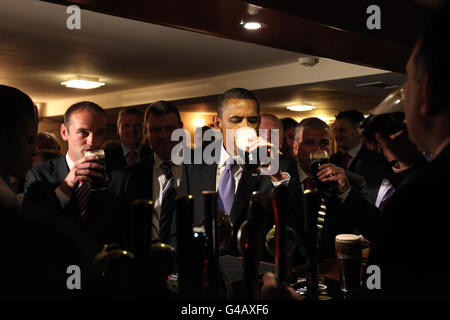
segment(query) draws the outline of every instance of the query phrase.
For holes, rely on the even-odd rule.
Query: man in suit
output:
[[[96,162],[98,156],[83,156],[86,151],[99,149],[105,140],[106,126],[106,118],[104,110],[93,102],[83,101],[73,105],[65,111],[64,120],[60,127],[60,132],[63,140],[68,142],[68,152],[63,156],[43,163],[31,169],[26,175],[25,188],[25,199],[31,201],[42,203],[56,212],[62,212],[66,215],[87,234],[97,241],[101,247],[105,243],[121,242],[121,232],[119,228],[122,211],[122,198],[124,191],[126,179],[126,175],[119,172],[112,172],[106,177],[107,191],[94,191],[91,185],[93,178],[104,179],[104,166]]]
[[[296,155],[294,154],[293,147],[295,136],[295,132],[297,125],[298,127],[298,122],[291,118],[287,117],[282,119],[283,137],[283,143],[281,148],[281,152],[282,152],[284,156],[294,158],[295,160]]]
[[[175,244],[175,240],[172,235],[172,223],[175,206],[175,197],[180,184],[183,168],[183,164],[176,164],[172,161],[171,156],[172,150],[178,142],[171,140],[172,133],[177,129],[182,129],[183,125],[180,115],[175,105],[167,101],[160,100],[148,106],[144,114],[145,131],[149,142],[153,151],[153,154],[131,168],[130,186],[134,191],[130,191],[134,199],[145,198],[153,201],[153,211],[151,223],[148,227],[150,234],[151,241],[159,241],[173,245]]]
[[[419,168],[409,175],[398,189],[386,203],[379,222],[376,238],[370,252],[369,263],[379,265],[381,272],[381,290],[376,290],[382,298],[416,298],[425,299],[448,298],[450,294],[450,281],[448,275],[449,263],[441,257],[449,246],[448,231],[449,220],[447,199],[449,194],[450,171],[448,167],[450,160],[450,111],[449,104],[450,98],[447,86],[450,72],[450,64],[448,58],[448,40],[446,28],[450,15],[449,6],[444,10],[438,13],[420,36],[406,65],[407,77],[405,85],[405,117],[409,135],[412,141],[423,151],[433,155],[433,160]]]
[[[329,199],[321,241],[319,245],[319,257],[326,257],[334,256],[334,237],[340,233],[353,233],[353,229],[361,223],[367,224],[364,219],[355,219],[361,209],[366,209],[369,204],[366,198],[363,178],[331,163],[321,165],[316,177],[312,173],[310,156],[313,151],[324,150],[329,154],[332,137],[331,128],[324,122],[317,118],[307,118],[302,120],[296,130],[294,145],[294,151],[298,157],[295,170],[291,172],[291,179],[289,186],[291,214],[289,218],[290,224],[297,232],[298,248],[303,255],[305,254],[305,238],[304,213],[303,209],[304,203],[303,192],[307,189],[316,189],[319,182],[326,182],[335,181],[338,187],[335,194]],[[302,259],[297,259],[297,263],[301,263]]]
[[[136,108],[132,107],[122,108],[118,115],[117,126],[117,130],[120,140],[120,145],[108,148],[105,149],[106,157],[106,166],[107,170],[122,170],[139,162],[149,155],[150,151],[150,148],[141,144],[143,137],[143,112]]]
[[[375,203],[380,185],[383,178],[383,172],[387,163],[385,158],[379,154],[366,148],[363,144],[361,139],[361,135],[358,130],[359,123],[364,119],[363,114],[357,110],[339,111],[333,126],[337,145],[342,150],[330,157],[331,162],[345,169],[363,176],[366,182],[366,189],[369,195],[370,200]]]
[[[263,113],[260,117],[260,123],[259,130],[267,130],[265,139],[270,143],[272,143],[271,136],[271,130],[277,130],[279,139],[279,150],[283,150],[284,142],[285,141],[282,121],[276,116],[272,114],[267,113]],[[281,170],[287,172],[291,175],[291,170],[295,165],[295,159],[288,155],[284,153],[280,152],[279,157],[279,161]],[[295,126],[294,128],[294,137],[295,135]]]
[[[212,164],[202,163],[185,164],[182,181],[180,187],[180,193],[194,195],[194,225],[200,225],[204,217],[204,208],[202,191],[214,190],[219,192],[218,204],[220,210],[230,217],[235,236],[242,223],[246,220],[250,197],[253,191],[258,191],[269,194],[275,185],[289,182],[289,175],[278,169],[272,176],[264,175],[246,170],[244,165],[239,164],[236,143],[226,134],[243,127],[249,127],[258,131],[260,120],[260,109],[258,99],[249,91],[242,88],[235,88],[227,91],[218,98],[217,107],[217,114],[215,118],[215,127],[221,131],[223,140],[216,140],[218,149],[217,162]],[[252,144],[252,150],[270,145],[262,137],[257,137]],[[234,253],[237,248],[234,243],[233,249]]]
[[[76,227],[65,216],[58,215],[51,219],[47,218],[54,214],[48,207],[36,202],[31,203],[26,200],[22,207],[5,176],[12,175],[23,178],[32,165],[32,159],[37,150],[35,140],[37,133],[37,116],[32,101],[26,94],[15,88],[0,85],[0,106],[3,111],[0,121],[0,148],[5,151],[0,159],[0,201],[1,223],[0,240],[4,247],[3,252],[4,258],[0,266],[0,284],[1,288],[0,297],[10,299],[24,299],[67,298],[84,296],[87,290],[80,294],[69,290],[66,285],[68,274],[66,273],[68,265],[77,264],[85,271],[84,266],[92,260],[96,250],[94,243],[91,239],[78,232]]]

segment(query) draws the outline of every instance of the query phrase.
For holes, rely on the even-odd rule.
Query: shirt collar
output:
[[[310,177],[301,167],[299,163],[297,161],[297,170],[298,168],[300,182],[303,183],[306,178]]]
[[[362,143],[359,144],[355,147],[347,152],[345,153],[347,153],[353,158],[355,158],[357,154],[358,154],[362,147]]]
[[[222,143],[221,148],[220,157],[218,167],[219,165],[219,168],[225,165],[226,161],[232,156],[226,151]],[[235,159],[237,158],[235,157],[234,157]]]
[[[129,153],[133,149],[128,148],[125,144],[121,143],[122,150],[123,152],[123,156],[126,158]],[[139,156],[141,149],[142,146],[140,144],[139,147],[134,149],[133,150],[134,151],[138,153]]]
[[[155,152],[154,154],[154,164],[156,168],[160,168],[161,164],[165,161],[159,157]],[[183,165],[181,164],[177,165],[172,162],[170,162],[172,167],[180,167]]]
[[[67,151],[66,156],[66,161],[69,168],[69,172],[71,170],[74,164],[74,160],[73,162],[69,155]]]

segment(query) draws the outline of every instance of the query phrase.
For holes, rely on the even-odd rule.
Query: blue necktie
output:
[[[226,162],[225,170],[223,172],[220,179],[218,191],[219,196],[218,201],[218,208],[224,211],[228,214],[230,214],[235,194],[235,185],[234,176],[232,170],[234,163],[234,159],[230,157]]]

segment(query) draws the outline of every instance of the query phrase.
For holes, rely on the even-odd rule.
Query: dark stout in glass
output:
[[[104,170],[98,170],[92,169],[102,174],[102,177],[92,176],[89,177],[92,179],[91,188],[92,191],[99,191],[106,190],[106,171]],[[94,156],[98,157],[98,159],[93,161],[91,161],[99,164],[105,167],[105,154],[103,149],[98,149],[100,150],[90,150],[85,152],[83,156]]]

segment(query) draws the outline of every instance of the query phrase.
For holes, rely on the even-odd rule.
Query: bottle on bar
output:
[[[217,233],[218,229],[217,210],[217,203],[218,193],[215,191],[203,191],[204,208],[205,218],[206,248],[206,255],[205,260],[206,266],[205,281],[204,286],[206,294],[211,297],[218,297],[219,293],[220,272],[219,261],[219,253]]]

